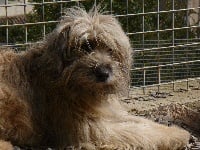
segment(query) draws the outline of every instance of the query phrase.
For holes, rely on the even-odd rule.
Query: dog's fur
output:
[[[73,146],[77,148],[94,149],[136,149],[154,150],[182,149],[187,143],[190,136],[188,132],[176,127],[169,127],[161,125],[140,117],[129,115],[120,105],[119,100],[122,95],[127,94],[129,81],[129,70],[132,62],[131,55],[131,48],[128,37],[125,34],[115,18],[109,15],[104,15],[99,13],[94,9],[87,13],[82,9],[78,8],[72,8],[67,11],[67,15],[63,19],[56,29],[43,40],[40,44],[35,44],[27,52],[15,53],[11,50],[6,49],[2,49],[0,53],[0,135],[0,149],[12,149],[12,145],[29,146],[51,146],[57,148],[62,148],[68,146]]]

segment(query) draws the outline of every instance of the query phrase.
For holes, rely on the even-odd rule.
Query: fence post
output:
[[[161,78],[160,69],[160,65],[158,65],[158,92],[160,92],[160,88]]]
[[[146,80],[146,71],[147,70],[143,69],[143,94],[145,95],[146,94],[145,90]]]

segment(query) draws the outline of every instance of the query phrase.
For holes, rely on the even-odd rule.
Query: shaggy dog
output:
[[[0,140],[0,150],[7,150],[12,149],[13,145],[38,147],[43,146],[50,146],[57,149],[61,149],[67,146],[72,146],[76,149],[117,149],[121,150],[128,149],[161,150],[182,149],[187,143],[190,136],[188,132],[176,127],[169,127],[161,125],[140,117],[129,115],[119,104],[120,97],[127,94],[129,81],[129,71],[132,61],[130,41],[123,31],[116,19],[112,16],[99,13],[94,9],[87,13],[82,9],[74,7],[68,10],[67,14],[53,32],[46,37],[40,44],[36,44],[27,51],[22,53],[15,53],[11,50],[3,48],[0,53]]]

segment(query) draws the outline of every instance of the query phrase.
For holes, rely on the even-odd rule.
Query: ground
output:
[[[200,80],[196,80],[192,81],[189,81],[187,87],[187,82],[179,82],[175,83],[173,91],[173,84],[163,85],[160,86],[158,92],[158,86],[156,86],[145,88],[145,95],[142,88],[134,89],[133,87],[130,91],[130,100],[129,98],[124,100],[129,108],[135,109],[138,110],[148,110],[156,108],[160,106],[177,103],[183,104],[197,102],[200,100]],[[200,112],[200,107],[199,110]]]
[[[128,112],[134,115],[137,115],[145,117],[162,124],[171,125],[178,125],[187,130],[191,133],[193,137],[190,145],[185,149],[200,150],[200,83],[198,79],[193,81],[176,83],[175,84],[163,85],[159,87],[153,87],[145,88],[145,91],[141,88],[135,89],[131,89],[130,93],[130,97],[122,100],[122,104],[124,105]],[[174,91],[173,89],[174,86]]]

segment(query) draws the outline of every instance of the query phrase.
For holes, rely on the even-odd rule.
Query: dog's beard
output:
[[[83,59],[75,62],[74,63],[71,67],[67,68],[66,67],[66,72],[63,78],[66,79],[65,85],[67,90],[74,91],[78,94],[80,93],[80,96],[84,94],[85,95],[90,95],[101,96],[111,94],[125,94],[127,89],[127,78],[128,78],[126,74],[124,74],[123,70],[119,67],[117,62],[116,62],[112,64],[101,65],[97,65],[95,64],[100,64],[100,62],[96,63],[98,62],[92,63],[88,62],[88,57],[87,59]]]
[[[88,94],[93,93],[106,94],[115,93],[115,92],[118,88],[118,84],[116,78],[117,77],[114,77],[113,73],[108,73],[105,71],[107,73],[100,73],[102,72],[95,71],[95,67],[86,67],[80,66],[80,67],[75,69],[72,73],[66,86],[69,88],[77,90],[82,92],[83,91]]]

